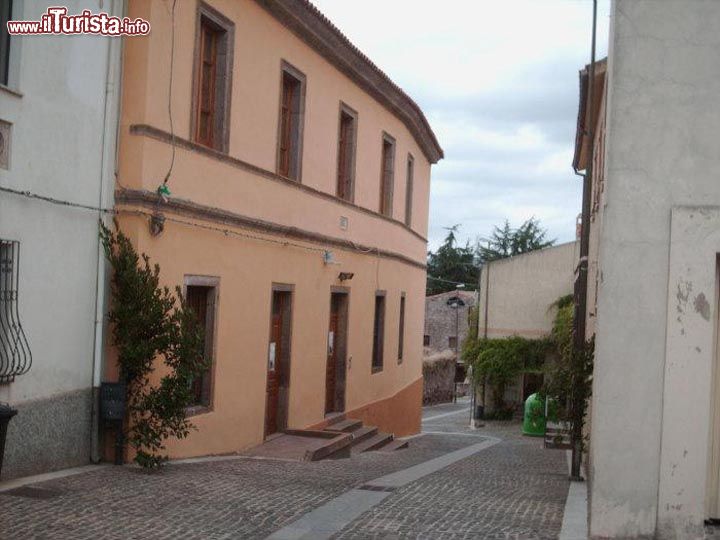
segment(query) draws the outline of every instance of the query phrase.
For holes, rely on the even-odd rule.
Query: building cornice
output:
[[[583,152],[588,144],[588,133],[594,132],[597,121],[597,114],[599,110],[601,100],[597,100],[593,107],[592,115],[587,109],[588,92],[590,64],[579,72],[579,100],[574,152],[572,165],[577,170],[584,170],[587,165],[588,156],[583,156]],[[594,89],[597,91],[602,91],[607,67],[607,58],[595,61],[595,83],[600,85]]]
[[[121,189],[116,191],[115,196],[116,204],[144,209],[148,215],[168,212],[194,220],[198,220],[255,231],[262,233],[321,245],[324,248],[332,247],[357,253],[391,259],[425,270],[426,265],[400,253],[361,244],[341,238],[326,235],[292,226],[284,225],[239,214],[222,209],[199,204],[191,201],[177,198],[161,199],[156,193],[145,190]]]
[[[180,148],[196,152],[230,165],[280,183],[284,185],[353,209],[385,221],[401,228],[408,232],[418,239],[427,244],[426,238],[402,222],[328,193],[284,177],[278,174],[222,152],[193,142],[187,139],[169,133],[153,126],[142,124],[132,124],[129,130],[132,135],[146,136],[159,141],[174,145]]]
[[[308,0],[256,0],[258,4],[322,56],[403,122],[413,136],[430,163],[436,163],[445,156],[443,151],[420,107],[399,87],[349,40],[343,33]]]

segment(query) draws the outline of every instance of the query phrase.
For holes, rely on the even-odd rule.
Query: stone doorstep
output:
[[[394,439],[383,446],[377,449],[377,451],[382,452],[392,452],[398,450],[407,448],[409,443],[405,440]]]
[[[338,432],[353,432],[363,427],[363,422],[360,420],[346,419],[332,424],[325,427],[325,431]]]
[[[379,449],[380,448],[393,441],[394,438],[392,434],[384,433],[381,432],[352,447],[351,451],[355,454]]]
[[[374,436],[378,433],[378,428],[374,426],[364,426],[352,432],[353,438],[352,442],[352,446],[354,446],[365,440],[366,440]]]
[[[352,435],[344,433],[335,436],[327,441],[329,442],[312,451],[308,450],[305,454],[304,461],[316,461],[320,460],[349,448],[352,443]]]

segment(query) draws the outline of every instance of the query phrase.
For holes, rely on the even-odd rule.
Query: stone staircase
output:
[[[406,448],[409,442],[395,439],[393,434],[381,432],[374,426],[364,426],[362,420],[346,419],[344,415],[340,414],[329,418],[327,425],[323,429],[323,431],[350,434],[352,437],[347,447],[338,451],[347,455],[348,451],[350,455],[355,455],[359,453],[372,451],[390,452]],[[327,457],[345,457],[340,455],[336,456],[333,454]]]
[[[333,459],[344,458],[370,451],[389,452],[408,447],[408,442],[394,439],[393,434],[379,432],[376,426],[364,426],[362,421],[347,419],[344,414],[340,413],[326,417],[325,421],[314,429],[286,429],[282,432],[268,436],[263,443],[244,452],[243,455],[268,458],[303,461],[316,461],[329,458]]]

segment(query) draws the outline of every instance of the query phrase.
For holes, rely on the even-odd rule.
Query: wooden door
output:
[[[331,301],[331,309],[329,322],[328,337],[326,373],[326,390],[325,413],[336,412],[336,392],[338,353],[338,347],[339,333],[338,335],[340,311],[338,295],[333,294]]]
[[[280,385],[283,375],[282,371],[283,367],[283,323],[284,305],[286,298],[284,294],[276,291],[273,294],[271,321],[270,340],[268,352],[267,377],[267,396],[265,430],[265,437],[278,431],[278,420]]]

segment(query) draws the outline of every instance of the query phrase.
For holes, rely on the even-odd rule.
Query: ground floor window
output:
[[[373,372],[381,371],[383,368],[384,326],[385,316],[385,291],[377,291],[375,297],[374,321],[373,334],[372,369]]]
[[[204,331],[204,355],[210,366],[203,374],[195,378],[191,384],[193,399],[192,406],[210,407],[212,403],[212,392],[213,388],[212,379],[214,359],[214,331],[216,312],[217,285],[211,285],[207,278],[186,278],[186,299],[188,306],[192,309]],[[203,284],[190,284],[199,282]]]

